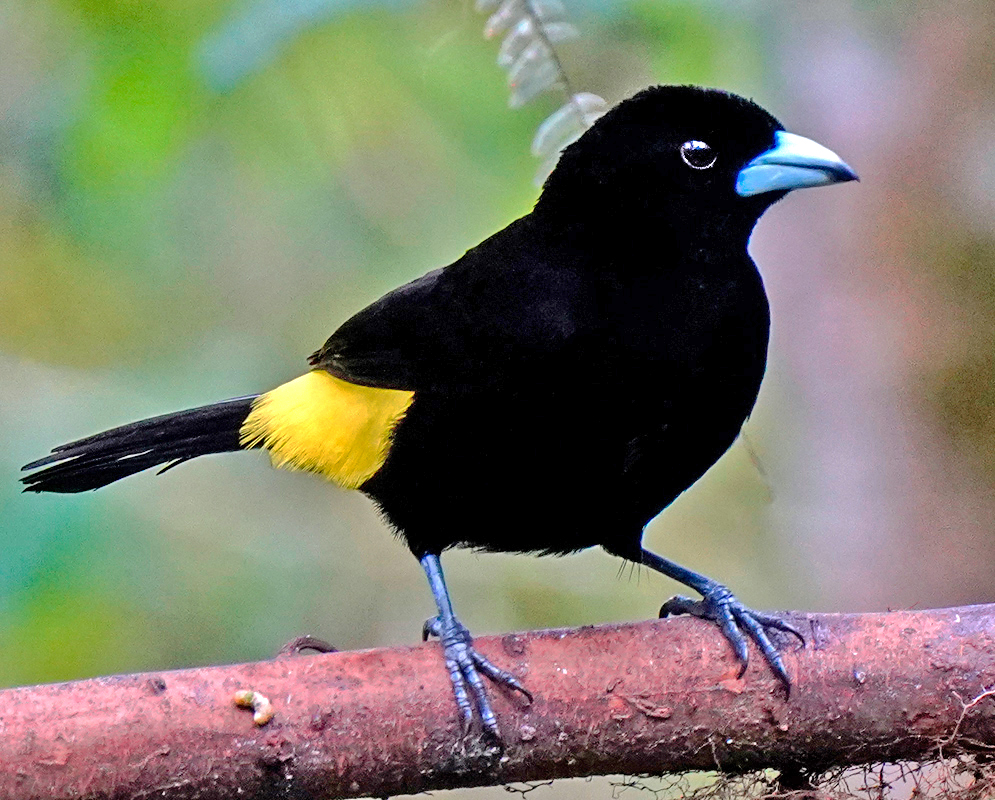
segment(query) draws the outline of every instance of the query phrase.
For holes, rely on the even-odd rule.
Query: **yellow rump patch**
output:
[[[268,450],[274,466],[320,473],[344,488],[357,488],[378,471],[386,459],[393,429],[403,417],[414,397],[414,392],[365,387],[346,382],[323,370],[314,370],[258,397],[240,430],[240,443],[246,448],[260,446]]]

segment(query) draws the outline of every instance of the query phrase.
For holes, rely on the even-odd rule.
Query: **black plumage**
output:
[[[396,431],[385,466],[363,486],[419,554],[461,544],[491,550],[568,552],[599,544],[620,555],[638,558],[642,527],[709,468],[735,439],[756,398],[765,364],[770,317],[761,280],[746,250],[749,232],[774,195],[745,200],[732,192],[736,172],[749,158],[770,146],[779,123],[756,106],[726,94],[654,89],[616,108],[562,158],[534,211],[469,251],[457,262],[390,293],[345,323],[310,362],[349,381],[416,392],[414,402]],[[714,171],[691,170],[681,161],[677,147],[691,139],[706,139],[724,158]]]
[[[255,396],[248,396],[142,420],[96,434],[55,448],[50,455],[25,465],[22,470],[47,469],[24,476],[25,491],[64,493],[73,493],[96,489],[132,474],[155,466],[166,465],[162,471],[198,456],[240,450],[239,430],[250,410]]]
[[[492,734],[498,729],[479,675],[521,689],[518,681],[480,657],[452,610],[439,562],[441,552],[456,545],[495,551],[566,553],[597,545],[677,579],[704,595],[700,603],[681,599],[667,609],[690,610],[716,620],[746,668],[746,636],[754,639],[777,674],[789,680],[766,628],[793,629],[776,618],[746,609],[724,586],[646,551],[640,543],[644,526],[704,473],[735,440],[755,401],[765,368],[770,320],[763,283],[747,251],[748,237],[763,211],[790,190],[856,178],[837,156],[808,140],[784,132],[779,122],[754,103],[723,92],[687,87],[654,87],[615,107],[565,151],[532,212],[467,252],[462,258],[382,297],[342,325],[311,359],[312,368],[354,385],[412,393],[402,412],[391,418],[388,449],[358,487],[375,500],[425,569],[440,611],[425,630],[440,637],[462,717],[468,723],[475,711]],[[247,438],[243,426],[256,401],[248,398],[131,425],[66,446],[28,468],[47,467],[23,479],[33,491],[77,491],[99,486],[152,465],[249,446],[275,447],[272,441]],[[314,456],[305,467],[321,471]]]

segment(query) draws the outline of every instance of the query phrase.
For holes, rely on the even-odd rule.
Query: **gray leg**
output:
[[[468,730],[471,724],[475,707],[485,731],[500,739],[496,718],[491,707],[481,673],[492,681],[524,694],[531,702],[532,696],[512,674],[495,666],[474,649],[471,635],[455,616],[438,554],[426,554],[420,560],[429,582],[438,610],[438,615],[426,621],[423,630],[423,639],[434,636],[440,640],[458,708],[462,719],[464,730]]]
[[[741,667],[740,676],[745,671],[748,661],[747,636],[755,641],[768,664],[789,690],[791,682],[777,648],[770,639],[766,629],[770,628],[793,634],[805,646],[804,637],[796,628],[775,616],[751,610],[742,604],[724,585],[657,555],[645,549],[641,549],[641,563],[699,592],[703,596],[701,601],[679,596],[670,599],[660,609],[661,618],[673,614],[689,614],[714,621],[732,646]]]

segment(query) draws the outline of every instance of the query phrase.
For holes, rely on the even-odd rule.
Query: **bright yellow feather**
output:
[[[258,397],[240,430],[240,441],[243,447],[261,446],[269,451],[274,466],[317,472],[344,488],[357,488],[378,471],[386,459],[393,429],[402,418],[413,400],[414,392],[364,387],[343,381],[322,370],[314,370]]]

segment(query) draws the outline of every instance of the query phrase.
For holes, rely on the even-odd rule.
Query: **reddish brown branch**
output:
[[[787,650],[786,662],[797,683],[789,699],[758,657],[744,679],[739,681],[728,648],[714,627],[694,619],[678,619],[478,639],[482,652],[519,674],[536,698],[532,705],[496,692],[495,703],[507,749],[501,759],[474,737],[461,739],[453,700],[437,645],[278,658],[270,662],[108,678],[0,691],[0,798],[232,798],[389,796],[442,788],[600,774],[649,773],[695,769],[811,768],[930,757],[966,748],[995,748],[995,698],[985,692],[995,686],[995,605],[948,610],[858,615],[793,615],[810,640],[806,651]],[[232,699],[239,689],[255,690],[270,699],[276,716],[261,728]]]

